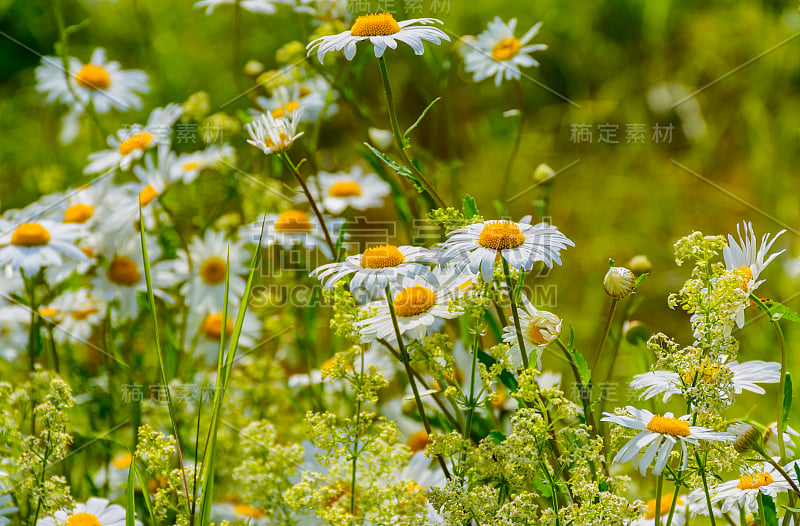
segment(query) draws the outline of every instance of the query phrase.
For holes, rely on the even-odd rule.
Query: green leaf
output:
[[[131,464],[129,469],[126,492],[126,526],[135,526],[135,469],[134,465],[135,461],[135,457],[131,459]]]
[[[643,273],[636,278],[634,285],[634,290],[638,288],[641,284],[643,282],[649,277],[649,273]]]
[[[570,349],[570,353],[574,362],[575,362],[581,381],[584,385],[588,385],[591,379],[591,372],[589,368],[588,364],[582,354],[576,350]]]
[[[143,490],[142,492],[144,497],[145,505],[152,523],[150,524],[157,525],[158,521],[156,517],[152,502],[151,503],[149,492],[144,489],[147,488],[146,480],[136,465],[136,459],[134,455],[131,462],[131,468],[135,471],[139,486]]]
[[[403,136],[403,142],[406,147],[408,144],[408,138],[413,130],[418,127],[421,122],[433,106],[435,104],[442,98],[438,97],[428,104],[428,105],[419,116],[415,122],[407,129]]]
[[[407,168],[400,165],[368,143],[363,143],[369,148],[371,152],[395,172],[411,181],[418,193],[424,193],[425,191],[423,187],[414,174]]]
[[[506,440],[506,436],[500,431],[498,430],[493,430],[489,432],[489,436],[495,445],[500,444]]]
[[[783,416],[782,420],[783,424],[783,430],[785,433],[788,422],[789,416],[792,404],[792,392],[793,394],[792,382],[790,373],[787,372],[785,378],[784,390],[783,407]]]
[[[599,491],[604,492],[609,491],[609,485],[605,480],[601,480],[598,485],[598,487]]]
[[[773,498],[765,494],[761,494],[761,498],[763,499],[763,504],[764,518],[768,526],[779,526],[777,515],[776,507]]]
[[[470,195],[468,194],[463,197],[463,211],[467,219],[470,219],[479,214],[478,208],[476,204],[475,199]]]
[[[335,250],[337,252],[333,255],[334,261],[339,262],[340,260],[340,255],[342,251],[342,247],[346,238],[347,228],[348,222],[344,222],[340,228],[337,238],[335,242]]]
[[[778,321],[782,319],[793,322],[800,323],[800,314],[779,302],[770,300],[770,301],[763,302],[767,308],[772,321]]]

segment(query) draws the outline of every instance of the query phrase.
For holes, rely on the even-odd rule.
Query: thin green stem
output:
[[[661,505],[663,485],[663,473],[658,476],[657,483],[656,495],[655,510],[655,526],[661,526]]]
[[[357,472],[358,448],[358,442],[360,431],[361,409],[361,396],[356,392],[356,412],[355,435],[353,446],[352,458],[350,498],[350,512],[351,516],[355,516],[355,499]],[[360,356],[360,371],[358,380],[359,384],[363,383],[364,373],[364,363],[363,348],[359,346]]]
[[[678,499],[679,485],[678,481],[676,479],[675,488],[673,494],[667,521],[667,526],[671,526],[677,502]]]
[[[777,462],[769,455],[759,446],[756,446],[752,448],[769,463],[779,472],[790,485],[792,489],[797,496],[800,496],[800,489],[797,484],[791,476],[785,471],[781,465]]]
[[[505,201],[506,193],[510,182],[513,165],[516,158],[519,152],[521,143],[522,133],[525,121],[524,110],[524,105],[522,93],[521,79],[517,79],[514,85],[518,113],[516,131],[514,143],[510,156],[507,162],[499,200]]]
[[[433,198],[440,207],[446,208],[446,203],[426,177],[409,158],[406,151],[403,137],[400,128],[394,104],[392,91],[385,60],[385,57],[381,56],[378,60],[389,113],[391,126],[396,146],[400,156],[404,163],[416,176],[425,188],[426,192]]]
[[[609,335],[614,316],[619,300],[615,298],[612,301],[606,321],[601,339],[599,342],[592,366],[591,371],[594,374],[598,367],[602,353]]]
[[[513,286],[508,262],[501,256],[502,263],[507,286],[514,324],[523,364],[524,368],[528,369],[528,358],[525,347],[515,294],[515,289]]]
[[[394,305],[393,298],[389,284],[385,287],[386,298],[395,334],[405,370],[415,399],[416,405],[426,432],[430,436],[432,432],[416,383],[410,362],[410,359],[403,341],[403,337],[399,327]],[[437,455],[437,459],[446,477],[451,479],[451,475],[441,455]]]
[[[29,368],[32,373],[35,369],[36,355],[36,332],[38,328],[36,323],[36,319],[38,314],[38,305],[36,304],[35,293],[35,275],[29,278],[26,276],[24,271],[21,272],[27,290],[29,302],[30,315],[29,336],[28,348],[29,358]]]
[[[759,519],[762,526],[767,526],[767,523],[764,510],[763,497],[763,493],[759,492],[758,497],[758,503]]]
[[[475,378],[477,366],[477,357],[480,340],[480,329],[481,319],[479,318],[476,325],[474,337],[471,349],[472,355],[472,362],[470,376],[470,383],[469,387],[470,391],[469,398],[469,402],[464,437],[469,440],[471,436],[472,421],[474,416],[476,399],[475,398]]]
[[[702,480],[703,484],[703,488],[706,499],[707,510],[708,510],[711,523],[711,526],[716,526],[709,489],[706,472],[706,465],[705,461],[701,462],[699,453],[695,452],[695,457],[699,467]]]

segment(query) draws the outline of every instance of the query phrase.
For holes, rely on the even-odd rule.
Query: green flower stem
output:
[[[790,485],[792,489],[797,496],[800,496],[800,489],[797,484],[783,468],[782,466],[763,450],[760,446],[757,445],[752,448],[769,463],[779,472]]]
[[[712,511],[712,504],[709,489],[705,467],[706,467],[705,459],[701,462],[699,453],[695,452],[695,456],[700,472],[703,484],[703,488],[706,499],[706,503],[711,523],[712,526],[716,526],[715,518]]]
[[[508,288],[508,292],[517,338],[524,368],[527,369],[529,364],[524,342],[515,294],[514,293],[515,289],[513,286],[508,262],[501,256],[502,263],[507,286]]]
[[[35,324],[38,313],[38,305],[36,304],[35,291],[35,276],[28,278],[23,270],[21,270],[23,281],[26,286],[29,301],[30,317],[28,350],[29,358],[29,368],[32,373],[35,369],[36,356],[35,352],[37,331],[36,322]]]
[[[787,371],[787,365],[785,349],[785,339],[779,321],[773,319],[768,307],[756,296],[751,293],[750,298],[769,318],[776,335],[781,358],[780,378],[777,409],[778,409],[777,426],[777,435],[781,460],[786,459],[786,451],[784,437],[784,417],[783,412],[784,400],[785,382]]]
[[[469,402],[464,437],[469,440],[471,436],[472,423],[475,410],[475,377],[477,366],[477,359],[478,349],[480,342],[480,328],[482,317],[481,315],[476,324],[475,332],[471,350],[472,352],[472,364],[470,376],[469,395]]]
[[[385,60],[385,57],[381,56],[378,60],[389,113],[392,130],[396,146],[403,162],[416,176],[425,188],[426,192],[433,198],[440,207],[446,208],[446,203],[426,177],[414,164],[407,155],[403,137],[401,133],[393,100],[393,96]]]
[[[336,247],[327,228],[323,217],[313,197],[310,192],[308,187],[295,164],[291,160],[287,153],[281,151],[280,156],[295,177],[299,183],[320,225],[327,243],[331,251],[331,256],[334,261],[338,259]]]
[[[662,496],[663,484],[663,473],[658,476],[657,483],[656,495],[655,510],[655,526],[661,526],[661,515],[660,513]]]
[[[600,359],[607,340],[619,300],[615,298],[612,301],[605,324],[602,337],[598,345],[591,371],[594,374],[599,365]]]
[[[355,434],[353,446],[351,476],[350,501],[350,515],[355,516],[355,496],[357,472],[358,450],[358,441],[360,434],[361,406],[361,396],[356,392],[356,413]],[[360,371],[358,379],[359,384],[363,384],[364,372],[364,363],[363,348],[359,346],[360,356]]]
[[[672,522],[678,498],[679,485],[679,481],[676,479],[675,488],[673,493],[673,497],[671,502],[670,509],[667,521],[667,525],[672,525]]]
[[[389,284],[385,287],[386,298],[387,304],[389,309],[398,346],[405,370],[410,383],[417,407],[419,413],[426,432],[429,438],[432,432],[416,383],[411,365],[409,356],[405,347],[396,314],[391,291]],[[441,455],[437,455],[437,459],[446,477],[450,479],[451,475]]]
[[[505,173],[501,189],[500,200],[505,202],[506,193],[510,182],[513,165],[519,151],[521,143],[522,133],[525,121],[521,79],[517,79],[514,86],[517,103],[517,109],[519,113],[516,122],[517,123],[515,137],[514,145],[506,166]]]
[[[759,521],[762,526],[768,526],[766,520],[764,509],[763,498],[763,493],[759,492],[758,497],[758,501]]]

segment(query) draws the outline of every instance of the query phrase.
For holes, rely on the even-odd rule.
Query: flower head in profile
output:
[[[530,225],[530,215],[517,222],[503,220],[474,223],[464,228],[452,231],[442,246],[441,263],[453,263],[462,268],[467,265],[473,273],[479,272],[486,283],[491,282],[495,263],[502,257],[512,268],[520,270],[531,270],[535,261],[541,261],[548,267],[552,267],[554,262],[561,264],[559,252],[574,243],[561,233],[557,228],[546,223]]]
[[[745,511],[752,512],[757,509],[759,495],[767,495],[774,498],[780,493],[791,490],[791,485],[770,462],[764,462],[763,465],[758,465],[755,470],[745,473],[739,478],[724,482],[710,489],[711,499],[713,504],[719,503],[723,513],[743,507]],[[799,461],[792,461],[782,469],[796,481],[797,477],[794,469]]]
[[[488,29],[481,33],[476,41],[465,44],[465,63],[467,72],[473,73],[473,81],[478,82],[494,75],[495,84],[499,86],[504,78],[508,80],[521,78],[521,67],[539,66],[538,62],[530,56],[531,52],[547,49],[546,44],[528,44],[538,32],[541,26],[541,22],[532,27],[521,39],[514,36],[517,20],[513,18],[507,25],[499,17],[495,17],[493,21],[488,24]]]
[[[550,312],[538,310],[523,293],[521,297],[522,303],[519,315],[524,346],[528,350],[535,349],[537,353],[537,369],[542,370],[541,358],[544,348],[557,339],[561,332],[562,320]],[[520,345],[514,325],[503,328],[503,341],[513,345],[509,350],[513,362],[519,366],[522,362]]]
[[[275,117],[270,113],[263,113],[258,116],[250,123],[245,126],[250,138],[247,142],[260,149],[267,155],[275,153],[279,153],[287,150],[296,139],[303,135],[304,132],[297,133],[296,130],[302,112],[299,110],[292,114],[291,118],[283,117]]]
[[[638,434],[629,440],[620,450],[613,461],[623,464],[633,460],[633,465],[638,467],[643,476],[655,459],[652,474],[659,475],[664,471],[674,446],[680,441],[683,452],[683,465],[681,470],[685,470],[688,457],[687,444],[697,445],[699,441],[732,441],[736,439],[732,433],[716,432],[703,427],[690,425],[691,415],[685,415],[675,419],[672,413],[666,413],[662,416],[646,410],[629,406],[625,409],[631,416],[626,416],[605,412],[601,421],[610,422],[628,428],[638,430]]]
[[[329,51],[343,51],[347,60],[352,60],[356,53],[357,43],[368,39],[373,45],[376,58],[382,56],[387,47],[396,49],[398,41],[409,45],[418,56],[424,54],[423,40],[439,45],[442,40],[450,41],[449,37],[441,29],[425,26],[442,23],[439,19],[427,18],[411,19],[399,22],[388,12],[381,13],[364,15],[357,18],[350,29],[336,35],[326,36],[318,38],[309,43],[307,47],[309,54],[316,50],[320,63]]]

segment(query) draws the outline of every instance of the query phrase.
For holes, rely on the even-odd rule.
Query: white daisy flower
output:
[[[655,526],[657,510],[656,509],[657,499],[653,498],[646,502],[647,510],[642,518],[632,523],[632,526]],[[658,512],[661,519],[659,524],[666,525],[670,512],[674,493],[669,492],[662,495]],[[671,524],[673,526],[683,526],[685,523],[685,514],[686,506],[682,497],[678,496]]]
[[[436,261],[436,252],[422,247],[404,246],[397,246],[388,244],[368,248],[361,254],[348,257],[342,262],[323,265],[314,270],[311,275],[316,276],[322,281],[325,288],[330,289],[339,281],[349,274],[354,274],[350,282],[350,290],[354,295],[359,291],[365,292],[368,297],[373,299],[383,294],[387,284],[402,277],[414,278],[419,276],[436,283],[436,279],[430,269],[424,264]]]
[[[138,223],[140,219],[140,210],[146,231],[154,228],[156,224],[156,219],[160,211],[156,206],[170,185],[170,174],[175,161],[175,156],[168,149],[161,149],[159,153],[158,167],[150,154],[145,159],[144,165],[134,166],[134,173],[139,183],[130,183],[120,186],[119,200],[114,205],[114,209],[109,209],[104,220],[103,231],[106,236],[118,230],[133,229],[138,233]]]
[[[18,511],[18,509],[10,504],[14,503],[13,502],[11,495],[2,495],[0,498],[0,526],[6,526],[10,523],[10,519],[6,516],[14,513]]]
[[[457,289],[443,289],[435,283],[420,277],[410,278],[403,276],[392,285],[393,302],[400,334],[411,339],[420,339],[439,330],[446,319],[451,319],[461,315],[460,311],[450,309],[449,302],[458,293]],[[353,324],[360,331],[362,343],[384,339],[391,343],[397,341],[392,318],[387,301],[384,299],[371,302],[362,307],[366,311],[373,310],[374,314]]]
[[[765,428],[763,428],[763,433],[748,423],[739,421],[729,426],[728,431],[734,433],[737,439],[734,445],[737,450],[747,450],[754,446],[752,442],[760,437],[760,445],[767,454],[773,457],[780,457],[780,446],[778,441],[777,428],[777,423],[774,422]],[[799,433],[788,425],[783,434],[784,444],[786,455],[790,457],[794,456],[796,445],[792,437],[800,437]]]
[[[121,241],[114,251],[106,257],[106,263],[98,272],[92,283],[93,288],[108,305],[115,306],[120,319],[133,319],[138,311],[137,295],[147,292],[147,288],[141,243],[139,235],[132,235]],[[161,257],[161,249],[156,239],[147,236],[146,240],[148,255],[151,265],[151,279],[154,296],[160,298],[168,304],[172,304],[172,297],[164,290],[173,286],[176,281],[172,261],[155,262]]]
[[[321,37],[309,43],[307,47],[309,55],[316,49],[320,63],[329,51],[343,51],[347,60],[352,60],[355,56],[357,43],[364,40],[368,40],[373,44],[375,56],[381,57],[387,47],[396,49],[398,41],[408,44],[414,51],[416,55],[424,54],[423,40],[439,45],[442,40],[450,41],[449,37],[439,28],[424,26],[443,23],[439,20],[431,18],[410,19],[398,23],[390,12],[363,15],[357,18],[350,29],[339,34]]]
[[[232,5],[238,2],[239,6],[243,9],[252,13],[267,14],[274,14],[277,9],[276,4],[281,4],[286,3],[282,0],[200,0],[194,4],[194,8],[206,8],[206,15],[210,15],[218,7],[222,5]]]
[[[305,123],[312,123],[317,121],[326,105],[326,101],[331,90],[330,86],[322,76],[314,76],[306,80],[288,85],[281,85],[272,90],[272,97],[258,96],[255,103],[264,110],[270,113],[274,118],[291,117],[298,111],[302,112],[298,117],[298,122]],[[329,103],[327,107],[325,117],[328,118],[332,116],[339,110],[335,103]],[[336,98],[337,93],[334,91],[331,97]],[[252,111],[256,116],[261,112]]]
[[[781,363],[774,362],[752,361],[741,363],[735,362],[726,363],[710,363],[704,364],[697,370],[687,371],[681,374],[672,371],[660,370],[652,371],[635,376],[631,383],[632,388],[644,390],[639,399],[648,399],[662,393],[664,403],[674,394],[681,394],[698,383],[714,384],[717,376],[723,369],[729,371],[732,376],[733,391],[737,394],[741,394],[744,390],[764,394],[765,390],[757,384],[762,383],[779,383]],[[721,396],[726,396],[724,390],[720,390]]]
[[[758,495],[763,494],[775,498],[780,493],[791,490],[791,484],[768,462],[764,462],[761,471],[744,474],[741,478],[728,481],[720,484],[710,489],[713,504],[719,503],[723,513],[736,510],[741,506],[748,512],[754,512],[758,507]],[[796,475],[794,475],[794,467],[799,461],[793,461],[782,468],[796,482]]]
[[[239,240],[228,240],[224,232],[207,230],[203,238],[194,237],[188,246],[189,252],[180,249],[174,268],[179,281],[185,282],[179,290],[186,304],[195,310],[205,313],[218,310],[224,301],[226,273],[229,274],[229,298],[243,298],[246,285],[243,275],[247,274],[249,269],[247,252],[243,247],[244,242]]]
[[[279,153],[287,150],[296,139],[303,135],[304,132],[297,133],[296,131],[302,112],[299,110],[293,112],[290,119],[286,117],[275,118],[271,113],[261,114],[251,122],[244,126],[251,138],[247,142],[260,149],[267,155],[274,153]]]
[[[91,104],[97,113],[106,113],[112,109],[123,111],[142,108],[142,102],[138,93],[149,93],[148,74],[139,70],[122,70],[119,63],[115,61],[107,61],[105,50],[97,47],[93,52],[89,62],[85,64],[73,56],[67,59],[68,71],[64,72],[64,63],[60,57],[46,56],[42,58],[42,65],[36,68],[37,90],[46,94],[48,104],[55,101],[74,106],[77,101],[84,108]]]
[[[133,460],[132,455],[127,452],[116,455],[110,463],[98,470],[93,479],[95,487],[101,488],[108,484],[110,498],[116,498],[124,494],[127,484],[129,470]]]
[[[772,237],[765,233],[761,240],[761,246],[759,247],[751,222],[744,222],[737,226],[738,242],[732,236],[728,234],[728,246],[723,248],[723,256],[726,269],[730,271],[736,271],[742,274],[744,279],[741,287],[748,295],[757,289],[765,280],[758,280],[762,272],[778,255],[782,254],[785,250],[769,254],[768,253],[774,243],[786,230],[782,230]],[[743,327],[745,319],[745,309],[750,302],[743,302],[742,306],[736,313],[736,323],[739,328]]]
[[[78,247],[77,243],[78,239],[84,237],[87,233],[83,225],[60,223],[42,219],[42,220],[18,223],[0,223],[0,267],[9,266],[14,270],[20,269],[30,276],[36,274],[41,268],[62,263],[62,255],[79,260],[85,260],[86,256]]]
[[[249,226],[250,241],[257,242],[264,222],[264,228],[262,240],[262,247],[269,247],[277,243],[288,251],[296,245],[301,245],[307,250],[319,249],[326,257],[331,258],[330,248],[327,243],[322,229],[316,217],[300,210],[293,209],[277,214],[267,214]],[[343,220],[322,216],[333,239],[337,239],[339,230],[343,224]]]
[[[559,251],[575,244],[554,227],[546,223],[530,225],[530,216],[526,216],[519,223],[505,220],[480,222],[451,232],[442,246],[441,263],[455,262],[459,267],[468,266],[472,272],[480,272],[484,282],[491,283],[495,263],[501,257],[507,261],[512,268],[523,270],[531,270],[535,261],[541,261],[548,267],[552,268],[554,262],[561,264]]]
[[[694,518],[698,515],[709,516],[707,497],[703,488],[701,487],[690,492],[687,496],[685,505],[689,512],[690,516]],[[718,518],[722,516],[722,512],[717,505],[712,502],[711,509],[714,516]]]
[[[651,473],[658,475],[662,473],[677,442],[681,442],[683,463],[681,470],[685,469],[688,457],[687,444],[697,445],[699,441],[735,441],[734,435],[726,432],[715,432],[700,426],[693,426],[689,424],[690,414],[675,418],[672,413],[667,413],[663,416],[652,413],[648,410],[627,406],[626,410],[632,416],[623,416],[605,412],[602,421],[641,431],[623,446],[614,458],[614,462],[625,464],[632,460],[634,465],[638,467],[643,476],[655,458],[655,465]]]
[[[53,516],[37,520],[37,526],[53,526],[57,525],[80,526],[124,526],[126,522],[126,509],[119,505],[112,504],[106,499],[92,497],[85,504],[81,503],[76,504],[72,510],[60,510],[55,512]],[[141,522],[136,519],[136,525],[141,526]]]
[[[365,367],[365,371],[369,371],[372,366],[381,373],[384,377],[391,381],[394,377],[397,371],[396,360],[377,345],[371,345],[363,354]],[[317,385],[324,382],[324,373],[331,370],[335,363],[333,358],[328,358],[319,369],[313,369],[309,372],[293,374],[288,379],[288,386],[294,388],[300,388],[312,385]],[[358,367],[361,361],[358,361],[356,367]]]
[[[18,356],[24,355],[28,342],[28,331],[31,318],[31,314],[30,309],[21,305],[15,304],[14,305],[0,306],[0,357],[10,362],[15,361]]]
[[[541,44],[527,45],[538,32],[541,27],[541,22],[535,25],[520,39],[514,36],[517,20],[513,18],[507,25],[499,17],[495,17],[493,21],[488,24],[488,29],[481,33],[474,42],[466,43],[465,60],[466,71],[472,73],[476,83],[494,75],[496,85],[499,86],[504,78],[507,80],[520,79],[521,75],[520,68],[540,65],[537,61],[530,56],[531,52],[547,49],[547,45]]]
[[[524,345],[527,352],[536,349],[537,369],[542,370],[541,357],[544,349],[558,338],[561,332],[562,320],[556,315],[546,311],[540,311],[532,304],[525,294],[521,294],[522,305],[519,311],[520,323]],[[509,350],[514,364],[520,366],[522,362],[521,349],[518,340],[515,326],[509,326],[503,328],[503,342],[513,345]]]
[[[228,144],[213,144],[204,150],[194,152],[178,156],[174,161],[170,163],[170,181],[176,181],[180,180],[187,184],[192,183],[203,170],[210,169],[215,169],[222,165],[235,163],[236,157],[236,153],[233,147]]]
[[[39,310],[39,314],[54,321],[56,325],[53,335],[54,339],[60,344],[67,343],[86,342],[91,336],[94,328],[102,324],[106,311],[106,305],[103,300],[94,296],[94,290],[83,288],[76,291],[67,291]]]
[[[236,499],[231,499],[231,501],[211,504],[211,517],[213,522],[220,525],[224,520],[231,524],[243,524],[249,526],[266,526],[268,523],[268,519],[264,511],[244,503]]]
[[[207,365],[217,365],[220,348],[220,340],[223,329],[223,314],[220,310],[201,315],[197,312],[192,311],[187,332],[187,342],[194,350],[195,354],[202,357]],[[256,316],[248,310],[245,314],[243,325],[238,344],[236,356],[240,357],[243,353],[255,346],[261,335],[262,325]],[[229,305],[226,321],[224,325],[227,349],[227,342],[232,333],[235,326],[237,311],[234,306]]]
[[[362,210],[384,206],[383,198],[391,192],[391,186],[374,173],[365,173],[360,166],[356,165],[347,172],[330,173],[322,171],[315,177],[310,177],[307,183],[311,193],[316,202],[321,202],[324,209],[331,213],[336,215],[340,214],[349,207],[358,210]]]
[[[95,152],[89,155],[90,162],[84,170],[85,174],[103,173],[109,170],[118,168],[126,170],[147,151],[158,145],[168,146],[172,126],[184,111],[179,104],[169,104],[163,108],[157,108],[152,111],[145,126],[137,124],[119,129],[116,136],[109,136],[108,144],[112,149]]]

